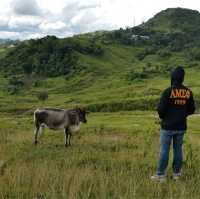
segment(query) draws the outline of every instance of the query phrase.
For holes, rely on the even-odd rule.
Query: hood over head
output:
[[[180,67],[175,68],[171,74],[171,85],[173,86],[182,85],[182,84],[184,80],[185,72],[183,68],[184,67],[178,66]]]

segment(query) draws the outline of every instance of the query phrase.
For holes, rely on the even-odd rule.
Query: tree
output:
[[[25,74],[29,76],[32,72],[33,70],[32,64],[30,63],[25,63],[21,65],[23,66],[22,67]]]

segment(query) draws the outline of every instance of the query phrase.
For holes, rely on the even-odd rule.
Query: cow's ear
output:
[[[86,109],[83,107],[79,107],[79,110],[82,112],[86,112]]]
[[[75,106],[75,110],[80,111],[80,108],[77,106]]]
[[[78,107],[77,110],[79,113],[83,113],[84,111],[85,110],[81,107]]]

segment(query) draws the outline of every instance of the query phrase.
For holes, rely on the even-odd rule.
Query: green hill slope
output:
[[[200,14],[198,11],[194,10],[179,8],[169,8],[157,14],[145,24],[145,27],[156,31],[169,32],[192,32],[198,30],[199,30],[200,20]]]
[[[75,36],[71,38],[60,39],[49,36],[43,39],[26,41],[19,44],[13,49],[7,50],[1,61],[0,67],[2,72],[0,98],[1,105],[0,111],[18,111],[22,112],[40,106],[45,106],[68,107],[81,105],[88,107],[92,111],[146,110],[154,110],[161,92],[166,86],[169,86],[169,75],[171,70],[175,67],[180,65],[184,66],[187,72],[186,84],[193,88],[198,103],[200,94],[198,90],[198,84],[200,65],[200,52],[198,36],[194,37],[194,32],[199,19],[199,13],[195,11],[177,8],[179,9],[168,9],[160,13],[141,26],[108,32],[98,32]],[[182,17],[187,27],[190,22],[189,16],[195,18],[196,22],[190,31],[183,28]],[[46,91],[50,97],[44,104],[38,100],[37,95]],[[181,16],[180,23],[175,29],[170,25],[179,22],[178,16]],[[179,29],[178,33],[173,32]]]

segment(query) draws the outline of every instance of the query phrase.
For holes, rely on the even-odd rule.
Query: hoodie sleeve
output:
[[[163,119],[165,115],[167,109],[168,103],[168,89],[164,91],[161,96],[157,109],[158,114],[161,119]]]
[[[191,93],[191,95],[188,102],[187,107],[187,114],[188,116],[194,113],[195,111],[195,104],[192,91],[190,91]]]

